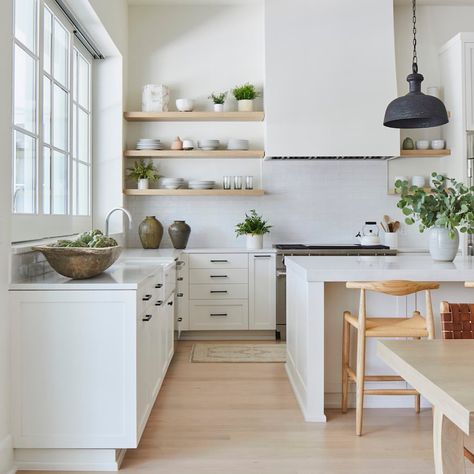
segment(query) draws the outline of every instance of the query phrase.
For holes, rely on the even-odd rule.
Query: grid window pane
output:
[[[78,55],[78,101],[81,106],[88,110],[89,110],[89,78],[90,74],[89,69],[89,65],[82,55]]]
[[[42,119],[43,127],[43,139],[46,144],[51,144],[51,81],[45,76],[43,79],[43,115]]]
[[[53,101],[54,105],[53,116],[53,140],[54,146],[66,151],[68,146],[68,109],[69,111],[68,94],[63,89],[55,84],[54,86],[54,94]]]
[[[78,198],[77,215],[89,215],[89,173],[90,167],[82,163],[78,163],[78,179],[77,192]]]
[[[36,193],[36,140],[28,135],[15,131],[14,136],[15,146],[14,155],[14,186],[13,207],[14,213],[24,213],[31,214],[35,213]]]
[[[53,151],[53,180],[52,184],[53,202],[53,214],[67,214],[67,204],[68,182],[68,173],[67,156],[61,152]]]
[[[44,54],[43,59],[44,69],[47,73],[51,74],[51,67],[52,45],[52,14],[46,7],[44,10],[44,35],[43,33],[44,41]]]
[[[69,39],[69,32],[61,25],[59,21],[55,19],[54,22],[53,48],[54,52],[54,65],[53,74],[55,79],[64,86],[67,86],[68,74]]]
[[[43,152],[43,214],[51,214],[51,151],[49,147],[44,147]]]
[[[14,101],[14,121],[15,125],[34,133],[36,129],[36,83],[35,79],[36,65],[36,60],[29,55],[18,46],[15,46],[15,66],[14,71],[15,79],[14,90],[15,88]]]
[[[81,109],[78,109],[78,133],[77,142],[78,140],[77,158],[82,161],[87,162],[89,161],[89,118],[88,114]]]
[[[15,37],[32,52],[36,52],[36,0],[15,0]]]

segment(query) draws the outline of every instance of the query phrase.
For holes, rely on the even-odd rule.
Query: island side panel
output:
[[[287,267],[287,361],[286,368],[290,381],[303,413],[305,421],[316,422],[326,422],[324,411],[324,282],[307,282],[304,277],[291,269]]]

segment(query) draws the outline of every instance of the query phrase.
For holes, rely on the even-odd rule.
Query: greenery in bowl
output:
[[[119,246],[116,240],[108,236],[103,235],[102,231],[98,229],[95,229],[90,231],[84,232],[78,236],[76,240],[72,240],[60,239],[55,243],[51,245],[51,247],[62,248],[105,248]]]
[[[214,104],[224,104],[227,94],[227,92],[224,92],[220,93],[212,93],[208,98],[212,100]]]
[[[160,177],[157,172],[157,168],[154,165],[152,161],[146,162],[143,159],[139,161],[135,161],[133,168],[127,168],[128,176],[137,181],[143,179],[147,179],[151,182],[155,181]]]
[[[261,94],[256,90],[255,86],[249,83],[246,83],[240,86],[236,86],[232,91],[234,96],[237,101],[242,100],[253,100]]]
[[[235,231],[237,236],[246,235],[263,235],[269,233],[272,226],[267,224],[267,221],[263,220],[263,217],[258,215],[254,209],[250,210],[250,214],[245,213],[245,218],[244,222],[237,224]]]
[[[410,225],[419,220],[419,231],[434,227],[440,227],[449,229],[449,235],[451,239],[455,239],[457,227],[461,233],[474,234],[474,187],[469,187],[451,178],[446,177],[433,172],[433,186],[429,193],[417,186],[410,186],[407,181],[397,180],[395,184],[396,191],[402,196],[397,205],[406,217],[405,222]]]

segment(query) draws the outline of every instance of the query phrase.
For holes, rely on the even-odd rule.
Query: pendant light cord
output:
[[[417,33],[416,24],[416,0],[412,0],[412,8],[413,16],[412,14],[413,28],[413,51],[412,66],[412,70],[413,74],[417,74],[418,72],[418,65],[417,61],[418,61],[416,48],[417,44],[416,33]]]

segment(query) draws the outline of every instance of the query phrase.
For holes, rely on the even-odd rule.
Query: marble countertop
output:
[[[299,257],[285,257],[287,270],[295,272],[307,281],[325,281],[329,282],[350,281],[368,281],[375,280],[408,279],[422,281],[474,281],[474,257],[458,257],[452,262],[436,262],[428,255],[400,255],[396,256],[375,256],[333,257],[329,256]]]
[[[159,266],[173,262],[181,254],[180,250],[171,249],[155,250],[133,249],[124,249],[119,259],[103,273],[93,278],[82,280],[73,280],[63,276],[54,271],[35,277],[19,279],[10,284],[10,290],[136,290],[140,283],[153,274],[157,272]]]

